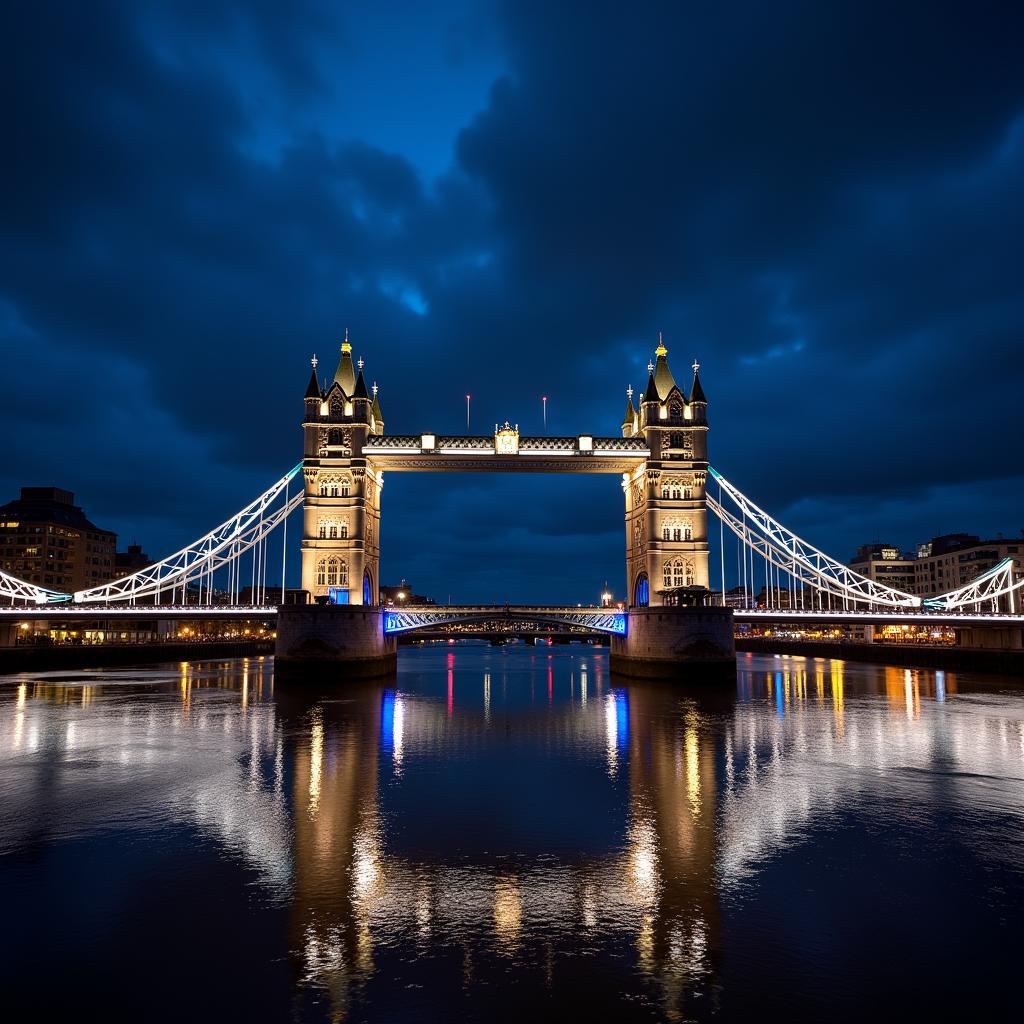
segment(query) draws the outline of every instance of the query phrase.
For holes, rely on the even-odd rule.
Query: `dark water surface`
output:
[[[302,690],[274,682],[272,660],[250,659],[131,670],[33,674],[0,680],[0,974],[6,1020],[260,1021],[675,1020],[972,1018],[1002,1007],[1019,1019],[1024,893],[1024,686],[1014,680],[801,659],[741,656],[736,689],[637,684],[609,676],[606,653],[587,648],[461,647],[402,651],[397,680]]]

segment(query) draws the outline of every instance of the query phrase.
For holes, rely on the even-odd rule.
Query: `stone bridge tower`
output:
[[[661,605],[668,603],[703,603],[703,594],[688,587],[710,589],[705,490],[708,464],[706,400],[695,361],[689,397],[678,387],[668,366],[667,351],[659,336],[655,362],[648,365],[649,378],[638,409],[634,405],[630,388],[622,432],[625,437],[644,435],[651,453],[648,462],[623,478],[626,506],[627,578],[630,606]]]
[[[367,390],[362,372],[363,360],[354,365],[347,332],[333,380],[322,387],[318,381],[316,357],[304,399],[303,431],[304,435],[303,471],[305,490],[301,549],[302,565],[302,587],[312,599],[338,604],[377,605],[379,590],[379,534],[382,475],[362,454],[368,436],[383,433],[383,420],[375,384],[372,397]]]

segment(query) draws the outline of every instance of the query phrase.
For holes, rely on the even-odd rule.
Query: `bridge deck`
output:
[[[828,611],[791,609],[735,609],[734,618],[737,623],[787,623],[794,624],[827,623],[864,625],[885,624],[971,626],[1024,626],[1024,614],[926,611]],[[157,618],[166,619],[231,618],[268,620],[277,617],[277,606],[181,606],[68,604],[0,607],[0,621],[20,621]],[[533,605],[457,606],[410,606],[386,611],[405,613],[432,613],[438,617],[432,621],[454,621],[485,617],[526,619],[531,616],[566,621],[578,615],[583,625],[602,615],[616,614],[628,616],[628,612],[619,612],[615,609]]]

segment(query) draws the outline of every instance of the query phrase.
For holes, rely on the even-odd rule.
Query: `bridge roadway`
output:
[[[765,624],[791,624],[830,623],[852,625],[868,625],[1011,626],[1024,627],[1024,614],[947,612],[922,610],[913,612],[791,609],[734,609],[736,623]],[[175,605],[171,606],[59,604],[52,605],[0,607],[0,621],[81,621],[99,619],[248,619],[269,620],[276,618],[278,606]],[[597,619],[622,612],[597,607],[496,605],[488,606],[426,605],[386,609],[389,614],[422,615],[422,624],[395,631],[401,632],[452,622],[477,620],[483,617],[525,619],[534,617],[566,624],[598,628]],[[604,632],[618,632],[606,626]]]

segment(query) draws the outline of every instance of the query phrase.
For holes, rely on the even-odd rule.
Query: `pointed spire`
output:
[[[653,403],[660,403],[660,399],[653,372],[649,372],[649,377],[646,389],[642,400],[642,404]]]
[[[634,406],[632,398],[633,390],[630,385],[627,389],[627,406],[622,426],[627,427],[632,426],[635,422],[637,416],[637,412]]]
[[[312,368],[310,380],[304,397],[307,399],[314,399],[321,400],[322,396],[317,377],[317,369],[318,361],[315,355],[311,359]]]
[[[360,399],[369,400],[368,392],[363,377],[362,370],[360,370],[353,389],[352,396],[353,399]]]
[[[654,372],[654,377],[660,400],[664,401],[671,389],[675,386],[675,382],[667,363],[667,349],[664,344],[661,332],[659,332],[659,344],[655,351],[656,361]]]
[[[707,404],[707,400],[699,379],[699,362],[695,359],[692,366],[693,372],[693,382],[689,399],[690,403],[698,402]]]
[[[373,398],[371,408],[371,412],[379,428],[383,421],[382,413],[378,398],[378,387],[375,381],[371,387]]]
[[[341,346],[341,354],[334,377],[334,381],[339,384],[346,396],[352,396],[354,388],[356,376],[351,354],[351,343],[349,342],[348,329],[345,328],[345,338]]]

